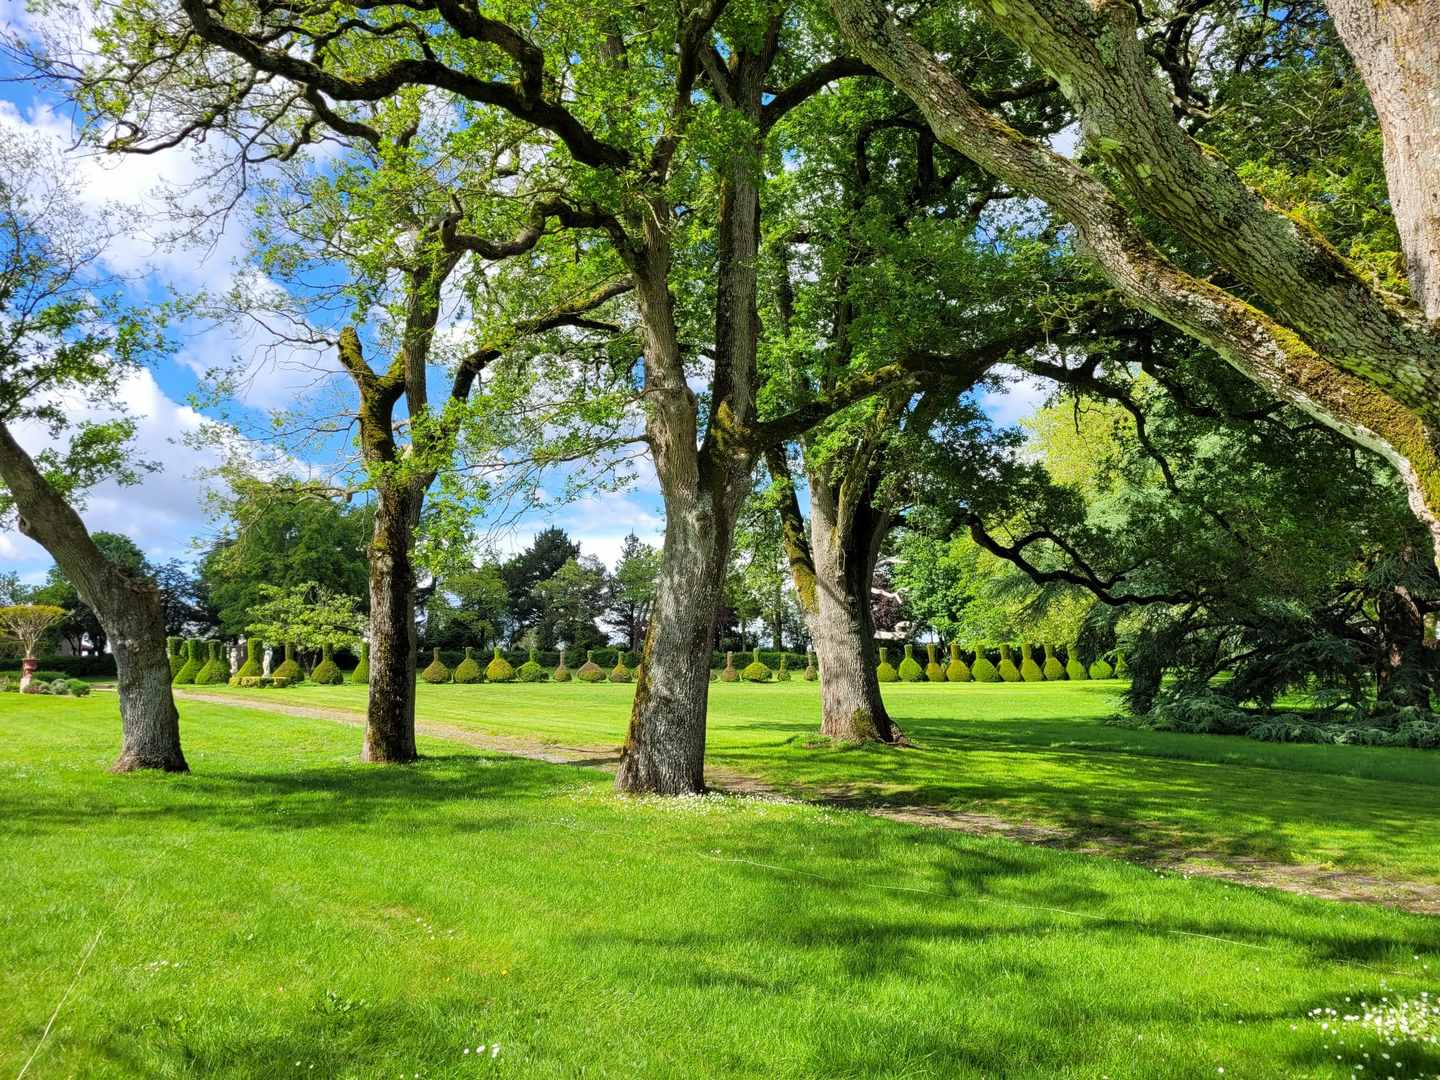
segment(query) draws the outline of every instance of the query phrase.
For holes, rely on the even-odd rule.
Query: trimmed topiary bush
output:
[[[464,657],[452,672],[452,680],[457,684],[473,684],[482,682],[484,678],[483,670],[473,656],[473,649],[465,646]]]
[[[572,680],[572,674],[566,665],[565,651],[562,649],[559,654],[559,662],[552,676],[553,681],[560,682],[568,682]]]
[[[74,696],[79,697],[83,697],[87,696],[91,693],[92,689],[89,683],[81,680],[72,679],[68,681],[69,693]]]
[[[262,675],[262,666],[260,650],[261,642],[253,637],[246,640],[246,659],[230,679],[230,685],[240,685],[239,680],[243,678],[258,677]]]
[[[53,681],[47,685],[47,692],[52,695],[59,696],[66,696],[70,695],[70,681],[64,677]]]
[[[1032,653],[1032,645],[1027,642],[1021,645],[1023,659],[1020,666],[1021,678],[1027,682],[1037,682],[1044,681],[1044,675],[1040,666],[1034,659]]]
[[[198,639],[190,639],[185,642],[186,660],[179,671],[173,677],[171,682],[175,685],[189,685],[194,684],[196,675],[203,667],[205,662],[202,656],[201,643]]]
[[[966,682],[971,681],[972,677],[971,669],[962,658],[958,643],[951,643],[949,651],[950,657],[945,669],[945,676],[947,682]]]
[[[516,673],[518,681],[528,683],[539,682],[548,680],[548,674],[539,662],[536,648],[530,648],[527,660],[520,666]]]
[[[420,678],[431,684],[444,684],[450,682],[452,675],[450,670],[443,662],[440,655],[440,649],[437,647],[432,650],[432,661],[421,673]]]
[[[900,680],[897,670],[888,660],[888,647],[879,647],[879,661],[876,671],[878,682],[895,682]]]
[[[292,643],[285,643],[284,648],[284,661],[272,671],[272,678],[285,679],[286,683],[276,685],[288,685],[302,681],[304,673],[295,657],[295,651]]]
[[[1096,680],[1107,680],[1115,677],[1115,673],[1110,664],[1102,658],[1097,658],[1090,667],[1089,672],[1089,678]]]
[[[904,649],[904,656],[897,670],[901,681],[912,682],[924,681],[925,677],[924,670],[914,657],[912,644],[905,644]]]
[[[936,644],[926,644],[927,656],[927,663],[925,667],[925,674],[927,681],[936,682],[946,682],[946,675],[944,667],[937,662]]]
[[[586,661],[576,672],[576,678],[581,681],[592,684],[601,682],[605,680],[605,671],[593,660],[593,650],[586,652]]]
[[[770,681],[772,673],[770,668],[760,660],[760,650],[757,646],[753,651],[751,663],[746,666],[741,673],[741,677],[746,681],[757,683],[761,683]]]
[[[349,677],[349,681],[354,684],[368,684],[369,673],[368,652],[368,643],[361,641],[360,646],[359,662]]]
[[[186,662],[186,658],[184,646],[184,639],[180,637],[168,637],[167,646],[172,683]]]
[[[625,656],[623,652],[617,654],[616,663],[607,676],[609,681],[613,683],[631,683],[634,679],[634,673],[625,665]]]
[[[1067,651],[1066,673],[1070,680],[1075,681],[1088,680],[1090,676],[1084,664],[1079,659],[1079,651],[1077,645],[1071,645]]]
[[[334,661],[331,646],[327,644],[322,647],[322,660],[310,674],[311,682],[322,685],[341,685],[344,680],[343,674]]]
[[[792,676],[788,666],[788,655],[782,654],[780,660],[779,665],[775,672],[775,681],[792,681]]]
[[[976,658],[971,667],[973,679],[977,682],[994,683],[1002,681],[999,669],[988,657],[983,646],[977,645],[975,649]]]
[[[223,657],[222,643],[214,640],[205,643],[208,656],[207,661],[195,675],[194,685],[218,685],[227,683],[230,674],[228,664]]]
[[[804,680],[813,682],[818,680],[819,676],[818,668],[814,653],[807,650],[807,665],[803,674]]]
[[[1044,677],[1047,681],[1062,681],[1066,676],[1065,667],[1061,663],[1056,655],[1053,645],[1047,644],[1044,647],[1045,659],[1042,669]]]
[[[496,645],[493,651],[493,655],[485,670],[485,677],[487,682],[498,683],[506,683],[516,681],[516,672],[512,665],[502,656],[500,647]]]
[[[737,682],[740,678],[740,674],[734,665],[734,653],[727,650],[725,664],[719,675],[720,681],[731,683]]]
[[[1113,669],[1113,677],[1120,679],[1128,678],[1128,670],[1123,653],[1117,652],[1115,663]]]
[[[1001,680],[1007,682],[1021,682],[1023,677],[1019,669],[1014,663],[1011,648],[1007,643],[1000,646],[1002,658],[998,666],[998,670]]]

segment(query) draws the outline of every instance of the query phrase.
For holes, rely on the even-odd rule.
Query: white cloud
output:
[[[997,369],[997,374],[1007,379],[1003,390],[983,393],[979,400],[979,406],[997,427],[1012,426],[1044,404],[1054,387],[1048,382],[1023,374],[1007,366]]]

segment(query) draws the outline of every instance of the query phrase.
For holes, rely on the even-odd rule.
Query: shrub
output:
[[[803,674],[803,680],[813,682],[818,680],[819,675],[814,653],[807,650],[806,657],[806,667]]]
[[[924,681],[924,670],[914,657],[912,644],[905,644],[904,649],[904,655],[897,671],[901,680],[908,682],[915,682]]]
[[[605,681],[605,672],[594,660],[594,649],[586,652],[586,662],[576,671],[575,676],[580,681],[593,684]]]
[[[70,695],[70,684],[68,679],[60,678],[49,683],[47,687],[49,693],[53,695],[62,696]]]
[[[734,666],[734,656],[733,652],[727,652],[724,666],[719,675],[720,680],[725,682],[732,683],[739,681],[741,675]]]
[[[966,682],[971,681],[972,677],[971,669],[962,658],[958,643],[951,643],[950,648],[950,658],[945,670],[946,681],[955,682]]]
[[[178,673],[173,676],[172,683],[176,685],[189,685],[194,684],[196,675],[204,665],[200,648],[201,642],[196,639],[190,639],[185,642],[186,659]]]
[[[287,682],[279,685],[287,685],[292,682],[297,683],[303,679],[303,672],[295,657],[294,645],[288,642],[284,646],[284,661],[272,671],[272,677],[288,680]]]
[[[368,649],[368,643],[363,641],[359,644],[359,659],[357,665],[348,678],[352,684],[368,684],[369,676]]]
[[[1089,670],[1089,678],[1097,680],[1107,680],[1114,677],[1115,673],[1110,664],[1106,662],[1103,658],[1098,658],[1091,666]]]
[[[945,668],[936,660],[936,644],[926,644],[927,658],[927,663],[925,667],[925,676],[927,681],[936,682],[946,681]]]
[[[499,645],[494,647],[491,661],[487,665],[485,671],[486,681],[494,683],[506,683],[515,681],[516,673],[510,662],[503,657]]]
[[[474,658],[472,647],[465,647],[462,661],[453,669],[452,678],[456,684],[473,684],[482,682],[484,678],[483,670]]]
[[[754,648],[752,656],[752,660],[741,672],[741,678],[748,682],[761,683],[770,681],[772,673],[771,669],[760,659],[760,648]]]
[[[68,680],[69,693],[77,697],[84,697],[89,695],[92,691],[91,685],[83,680]]]
[[[563,649],[559,652],[559,662],[553,673],[552,677],[553,681],[560,682],[568,682],[572,680],[572,674],[566,665],[565,653]]]
[[[1089,680],[1090,676],[1084,664],[1079,658],[1078,645],[1071,645],[1067,651],[1068,658],[1066,665],[1066,672],[1069,679],[1073,681]]]
[[[437,685],[451,682],[451,671],[441,660],[439,647],[432,649],[432,661],[421,673],[420,677],[428,683]]]
[[[1044,644],[1045,659],[1042,669],[1044,679],[1048,681],[1063,681],[1066,676],[1065,668],[1058,658],[1053,645]]]
[[[983,646],[977,645],[975,649],[975,659],[971,667],[973,681],[991,683],[1000,682],[1001,678],[998,668],[989,658]]]
[[[261,641],[253,637],[246,639],[246,659],[229,681],[231,685],[240,685],[239,680],[243,678],[258,677],[262,675],[262,666],[260,656]]]
[[[341,685],[344,680],[343,674],[334,661],[331,646],[327,644],[322,647],[322,660],[310,674],[311,681],[321,685]]]
[[[185,666],[186,660],[184,649],[184,640],[180,637],[167,637],[167,648],[171,675],[173,683],[180,670]]]
[[[1128,669],[1122,652],[1116,652],[1116,659],[1113,670],[1113,677],[1120,679],[1129,678]]]
[[[788,666],[788,656],[782,654],[774,676],[776,681],[791,681],[792,676]]]
[[[17,692],[19,687],[18,680],[12,678],[7,674],[0,674],[0,693],[4,693]]]
[[[527,659],[519,668],[516,674],[518,681],[529,683],[547,681],[548,674],[539,662],[537,650],[531,648]]]
[[[625,658],[623,654],[617,656],[616,662],[608,675],[608,680],[613,683],[631,683],[634,678],[634,673],[625,665]]]
[[[1001,644],[1001,659],[998,669],[1001,680],[1008,682],[1020,682],[1023,677],[1021,672],[1014,663],[1010,644]]]
[[[879,647],[879,661],[876,672],[878,682],[893,682],[898,681],[899,677],[895,667],[888,662],[888,647]]]
[[[194,685],[218,685],[228,682],[229,674],[229,666],[224,658],[222,642],[212,640],[205,643],[208,656],[206,663],[194,676]]]
[[[1044,681],[1044,675],[1040,666],[1034,659],[1032,653],[1032,645],[1027,642],[1021,645],[1023,659],[1020,668],[1021,678],[1027,682],[1035,682]]]
[[[288,677],[271,675],[271,686],[278,688],[283,688],[297,685],[298,680],[294,680]]]

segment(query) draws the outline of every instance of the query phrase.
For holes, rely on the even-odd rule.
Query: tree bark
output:
[[[134,580],[115,567],[95,545],[79,516],[47,481],[4,424],[0,422],[0,475],[16,504],[21,531],[48,551],[105,628],[116,660],[122,729],[122,749],[112,771],[125,772],[142,769],[189,771],[181,747],[178,712],[173,701],[162,595],[152,582]]]
[[[370,603],[370,674],[362,760],[377,763],[404,763],[416,760],[415,715],[416,649],[415,610],[415,577],[411,554],[414,524],[419,511],[418,498],[411,485],[380,483],[376,485],[377,498],[374,528],[368,551]]]
[[[1182,271],[1151,245],[1119,200],[1094,176],[988,113],[949,70],[894,21],[878,0],[831,0],[843,29],[860,54],[915,101],[938,138],[998,178],[1041,199],[1076,226],[1080,240],[1112,282],[1131,302],[1215,350],[1230,364],[1273,394],[1390,461],[1405,483],[1412,509],[1431,533],[1435,556],[1440,562],[1440,421],[1435,414],[1440,375],[1440,337],[1375,294],[1321,238],[1265,205],[1228,170],[1189,141],[1175,125],[1139,51],[1129,6],[1111,0],[1093,7],[1078,0],[989,0],[986,14],[1053,73],[1080,116],[1087,135],[1136,199],[1206,254],[1230,268],[1275,307],[1274,318],[1236,295]]]

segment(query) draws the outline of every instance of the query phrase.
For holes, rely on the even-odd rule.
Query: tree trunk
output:
[[[1381,592],[1376,601],[1380,638],[1376,670],[1378,700],[1400,707],[1410,706],[1428,710],[1440,668],[1436,651],[1429,646],[1425,613],[1406,586],[1397,583]],[[1407,546],[1400,554],[1404,563],[1411,563],[1414,552]]]
[[[811,476],[811,546],[814,570],[814,609],[808,620],[820,670],[821,694],[821,734],[845,742],[902,742],[904,736],[889,715],[882,698],[878,678],[870,588],[880,541],[886,529],[871,513],[859,513],[849,527],[837,510],[835,496],[823,478]]]
[[[416,760],[415,719],[416,639],[414,604],[415,578],[410,547],[420,498],[405,484],[378,483],[374,530],[368,554],[370,597],[370,671],[366,722],[362,760],[377,763],[404,763]]]
[[[152,582],[132,580],[109,561],[94,543],[79,516],[49,484],[4,424],[0,424],[0,475],[17,505],[20,531],[46,548],[106,629],[116,659],[122,730],[122,750],[113,768],[116,773],[142,769],[189,771],[181,749],[178,714],[172,695],[163,601],[159,591]]]

